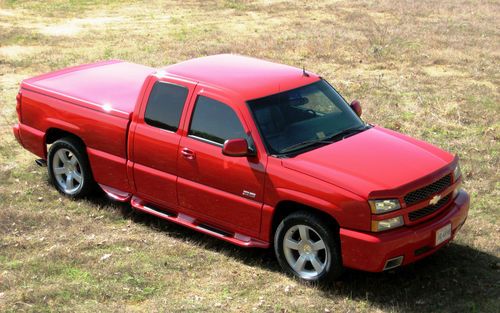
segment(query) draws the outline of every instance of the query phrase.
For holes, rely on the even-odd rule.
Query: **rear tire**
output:
[[[85,147],[81,142],[74,138],[70,137],[66,137],[53,143],[49,151],[48,160],[48,173],[50,181],[56,188],[61,193],[70,198],[80,198],[89,195],[95,190],[95,186]]]
[[[291,214],[282,220],[275,233],[274,242],[274,250],[279,263],[286,272],[304,281],[316,283],[322,283],[332,281],[340,277],[343,270],[340,254],[338,235],[338,229],[333,228],[317,215],[305,211],[303,212],[296,212]]]

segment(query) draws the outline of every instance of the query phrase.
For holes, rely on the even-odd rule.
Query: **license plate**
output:
[[[436,236],[435,245],[437,246],[447,240],[451,237],[451,224],[447,224],[447,225],[441,228],[436,231]]]

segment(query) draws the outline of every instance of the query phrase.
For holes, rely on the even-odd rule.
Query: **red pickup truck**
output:
[[[149,67],[120,61],[108,61],[69,68],[24,80],[17,96],[18,123],[12,130],[22,146],[41,158],[38,164],[47,164],[50,179],[61,193],[74,198],[88,195],[98,185],[113,199],[130,203],[134,208],[244,247],[274,248],[278,261],[285,271],[307,281],[325,281],[337,278],[344,267],[376,272],[408,264],[432,254],[452,239],[466,220],[470,198],[460,187],[462,179],[457,157],[429,144],[381,127],[367,124],[360,119],[361,109],[357,100],[349,105],[329,83],[319,76],[301,69],[237,55],[217,55],[190,60],[157,70]]]

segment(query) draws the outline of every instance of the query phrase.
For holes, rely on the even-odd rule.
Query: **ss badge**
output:
[[[255,198],[256,196],[256,194],[252,192],[245,190],[243,190],[242,195],[250,198]]]

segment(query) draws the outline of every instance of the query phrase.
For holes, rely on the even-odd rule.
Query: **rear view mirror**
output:
[[[238,139],[229,139],[225,141],[222,149],[222,153],[227,156],[238,157],[246,156],[250,154],[249,152],[248,143],[246,139],[240,138],[236,138]]]
[[[362,109],[359,101],[357,100],[353,100],[350,105],[351,109],[360,117],[362,113]]]

